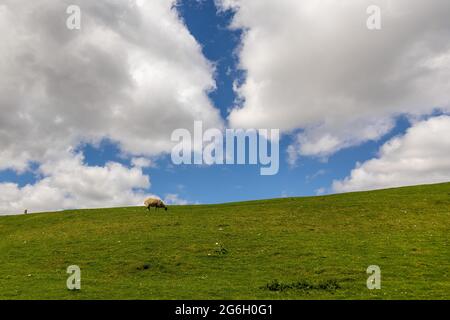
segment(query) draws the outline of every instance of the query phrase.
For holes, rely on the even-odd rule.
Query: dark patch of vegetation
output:
[[[307,280],[302,280],[294,282],[288,283],[279,282],[278,280],[273,280],[261,288],[266,290],[273,291],[277,291],[281,292],[289,290],[306,291],[317,290],[334,291],[340,289],[341,287],[338,282],[334,279],[329,279],[331,280],[322,281],[318,283],[314,283]]]
[[[137,270],[143,271],[141,270],[146,270],[150,269],[151,265],[148,263],[146,263],[142,265],[137,267]]]

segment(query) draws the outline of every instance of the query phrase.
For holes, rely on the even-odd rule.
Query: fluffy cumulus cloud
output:
[[[378,157],[357,166],[346,179],[334,182],[333,189],[337,192],[343,192],[421,184],[444,182],[450,181],[450,138],[450,116],[440,116],[416,123],[409,129],[405,135],[394,138],[383,145],[380,150]]]
[[[223,10],[233,9],[236,13],[231,27],[245,30],[241,47],[238,53],[240,66],[247,74],[243,83],[237,86],[237,91],[243,102],[233,109],[229,117],[230,124],[235,127],[258,127],[281,128],[286,133],[297,132],[297,137],[289,150],[291,163],[301,155],[325,157],[341,149],[379,138],[391,130],[395,116],[402,113],[415,115],[428,113],[434,109],[450,110],[450,93],[450,4],[449,0],[350,0],[346,1],[324,0],[288,0],[272,1],[250,0],[216,0]],[[367,28],[367,9],[371,4],[381,7],[382,29],[374,31]]]
[[[140,205],[145,197],[145,190],[151,185],[148,176],[144,175],[139,167],[128,168],[118,163],[109,162],[103,167],[86,165],[81,154],[68,154],[68,157],[48,162],[40,167],[37,172],[41,177],[37,183],[21,187],[13,183],[0,183],[0,212],[4,214],[19,213],[27,209],[31,212],[77,208],[86,208],[107,207],[131,205]]]
[[[101,1],[81,0],[2,0],[0,4],[0,101],[0,170],[11,169],[21,172],[28,171],[31,161],[42,165],[66,160],[68,147],[74,149],[81,143],[96,143],[106,138],[118,144],[123,154],[135,158],[134,163],[139,167],[151,166],[145,159],[171,150],[170,134],[176,128],[192,128],[194,120],[203,120],[204,126],[222,127],[219,112],[212,105],[206,93],[215,87],[213,66],[203,57],[200,46],[191,35],[174,8],[175,0],[148,1],[106,0]],[[58,174],[66,177],[70,174],[48,166],[49,177],[32,186],[20,190],[14,185],[2,185],[2,190],[8,193],[13,201],[5,201],[4,210],[22,207],[43,191],[52,204],[38,208],[57,207],[57,203],[63,203],[62,207],[87,205],[71,199],[83,199],[81,186],[90,184],[79,181],[77,188],[66,188],[69,198],[61,193],[52,195]],[[128,200],[113,199],[112,203],[133,202],[126,190],[143,185],[135,170],[111,165],[101,168],[89,168],[79,163],[76,157],[72,161],[84,173],[76,179],[89,179],[92,173],[118,175],[127,181],[100,178],[99,183],[111,184],[109,191],[121,191]],[[66,26],[68,5],[78,5],[81,10],[81,30],[69,30]],[[19,201],[20,196],[27,195],[28,202]],[[100,203],[94,200],[88,204]],[[103,187],[95,183],[93,187]]]
[[[175,128],[191,126],[194,120],[203,120],[207,125],[220,126],[220,116],[207,97],[207,91],[214,88],[213,68],[201,53],[201,48],[185,27],[173,6],[175,0],[149,1],[136,5],[134,1],[44,0],[30,1],[20,0],[4,0],[0,5],[0,32],[2,36],[0,47],[0,103],[2,115],[0,119],[0,168],[26,169],[28,161],[44,161],[54,156],[71,145],[75,147],[81,140],[92,142],[108,138],[118,143],[124,152],[136,155],[153,155],[171,150],[170,134]],[[66,26],[66,8],[73,3],[81,8],[81,30],[69,30]]]

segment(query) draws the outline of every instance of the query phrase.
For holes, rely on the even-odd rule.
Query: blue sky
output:
[[[306,196],[447,181],[450,177],[448,133],[450,120],[450,53],[449,36],[448,3],[432,0],[425,11],[423,2],[415,0],[388,7],[385,0],[349,0],[345,8],[331,2],[317,5],[316,0],[267,2],[256,0],[196,0],[149,2],[131,0],[127,2],[76,0],[83,18],[80,29],[69,29],[64,22],[68,0],[53,5],[38,0],[31,5],[24,0],[19,0],[0,11],[0,30],[5,36],[5,47],[0,56],[0,95],[1,118],[0,122],[0,213],[63,209],[67,208],[136,205],[147,195],[156,195],[173,203],[217,203],[281,197]],[[280,128],[280,171],[274,176],[260,176],[260,165],[172,165],[170,135],[176,128],[190,128],[195,120],[202,120],[206,125],[236,128]],[[366,27],[367,5],[379,5],[383,16],[382,28],[374,31]],[[135,165],[138,158],[152,164]],[[422,25],[423,18],[434,23]]]

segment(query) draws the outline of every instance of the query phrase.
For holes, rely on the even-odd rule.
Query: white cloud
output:
[[[342,149],[360,144],[370,140],[376,140],[390,131],[395,125],[394,120],[389,118],[380,120],[366,119],[359,119],[351,125],[345,124],[334,125],[328,124],[315,127],[308,127],[303,133],[296,135],[294,143],[289,146],[289,163],[295,163],[300,156],[315,156],[325,159],[330,155]]]
[[[319,177],[323,176],[327,174],[327,170],[323,169],[320,169],[314,173],[305,177],[306,182],[308,182],[308,183],[318,178]]]
[[[344,192],[375,189],[401,186],[445,182],[450,181],[450,138],[450,116],[440,116],[414,124],[405,135],[394,138],[383,145],[380,150],[378,157],[356,166],[348,177],[341,181],[334,181],[332,189],[336,192]]]
[[[189,201],[181,198],[180,197],[178,194],[166,194],[165,199],[164,197],[164,202],[169,205],[171,204],[174,205],[185,205],[189,204]]]
[[[132,158],[131,160],[131,164],[135,167],[139,168],[143,168],[156,167],[156,164],[150,159],[142,157],[138,157],[136,158]]]
[[[61,156],[69,146],[74,148],[81,142],[97,142],[106,137],[117,143],[125,154],[140,156],[153,156],[171,150],[170,133],[178,127],[191,129],[194,120],[203,120],[206,126],[221,127],[220,115],[210,102],[207,92],[215,87],[213,66],[203,57],[200,46],[190,34],[173,7],[176,0],[146,1],[137,6],[131,1],[105,0],[101,1],[81,0],[37,0],[32,2],[23,0],[3,0],[0,5],[0,89],[0,170],[8,168],[25,171],[30,161],[45,162]],[[66,9],[69,4],[78,5],[82,10],[81,30],[70,30],[66,28]]]
[[[39,168],[38,173],[43,176],[38,182],[21,187],[12,183],[0,183],[0,214],[13,214],[22,213],[26,208],[30,212],[37,212],[76,208],[87,208],[141,205],[146,197],[145,190],[150,187],[149,177],[143,174],[141,169],[135,168],[130,169],[118,163],[110,162],[103,167],[86,165],[81,154],[76,155],[68,155],[64,159],[48,162]]]
[[[215,0],[224,8],[237,11],[231,27],[246,29],[239,54],[240,65],[247,73],[246,80],[237,90],[244,104],[233,109],[229,117],[230,124],[234,127],[281,128],[286,133],[302,129],[289,151],[291,165],[300,155],[326,157],[341,149],[379,138],[392,129],[392,118],[402,113],[425,114],[436,108],[450,110],[450,20],[448,16],[450,5],[449,0],[386,0],[350,0],[346,1],[324,0],[288,0],[272,1],[250,0]],[[370,31],[366,28],[367,6],[376,4],[382,8],[382,30]]]

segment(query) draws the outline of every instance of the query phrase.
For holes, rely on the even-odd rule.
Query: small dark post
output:
[[[24,211],[24,214],[27,214],[28,212],[28,210],[26,208]]]

